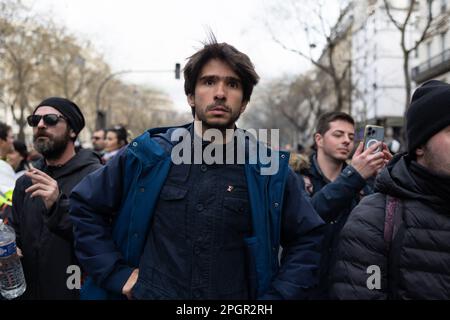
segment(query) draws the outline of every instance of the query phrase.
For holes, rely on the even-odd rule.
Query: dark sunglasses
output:
[[[47,114],[45,115],[31,115],[27,117],[27,121],[30,126],[33,127],[37,127],[41,119],[43,119],[45,125],[49,126],[53,126],[57,124],[60,118],[65,119],[63,116],[55,114]]]

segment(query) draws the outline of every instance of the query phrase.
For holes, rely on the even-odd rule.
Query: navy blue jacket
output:
[[[361,197],[361,190],[365,194],[371,193],[371,190],[367,183],[355,169],[350,165],[344,165],[341,174],[332,183],[323,175],[317,162],[316,154],[312,154],[310,158],[311,166],[305,175],[309,177],[313,186],[313,191],[310,195],[313,206],[317,212],[326,223],[324,240],[322,246],[322,255],[320,267],[320,280],[319,291],[315,298],[325,299],[328,298],[328,290],[330,285],[329,276],[329,269],[334,263],[339,234],[353,208],[358,204]]]
[[[82,289],[82,298],[90,299],[113,298],[119,297],[123,286],[134,268],[138,267],[148,233],[150,232],[151,218],[161,190],[171,166],[171,150],[176,143],[169,139],[176,128],[162,128],[150,130],[137,138],[103,168],[88,176],[71,193],[71,215],[74,226],[75,248],[77,256],[82,266],[90,276]],[[261,175],[262,164],[244,164],[248,188],[252,219],[253,235],[245,239],[251,272],[249,276],[251,285],[250,291],[253,298],[282,298],[291,299],[306,298],[311,287],[317,285],[323,222],[314,210],[306,197],[302,196],[301,184],[296,176],[288,167],[288,156],[284,153],[279,153],[279,171],[273,175]],[[280,245],[284,247],[281,266],[278,257]]]

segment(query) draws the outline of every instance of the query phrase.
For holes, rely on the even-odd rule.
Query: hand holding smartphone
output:
[[[364,134],[364,138],[363,142],[364,146],[364,151],[374,144],[378,142],[382,142],[384,139],[384,127],[372,125],[368,125],[365,127]],[[382,151],[382,147],[378,147],[373,153],[376,153]]]

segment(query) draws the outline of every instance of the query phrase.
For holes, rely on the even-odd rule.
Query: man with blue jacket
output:
[[[250,59],[230,45],[213,40],[190,58],[184,70],[185,90],[196,123],[180,127],[149,130],[132,142],[103,168],[88,176],[77,186],[71,195],[71,214],[74,225],[76,255],[88,276],[82,289],[82,297],[89,299],[114,298],[143,299],[307,299],[311,288],[316,285],[323,223],[301,191],[302,183],[288,167],[288,156],[268,149],[250,138],[239,139],[245,132],[236,128],[235,123],[249,102],[253,88],[259,78]],[[264,149],[270,156],[270,163],[260,157],[251,162]],[[284,250],[279,262],[280,246]]]

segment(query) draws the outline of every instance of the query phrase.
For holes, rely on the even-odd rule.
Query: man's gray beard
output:
[[[56,137],[52,139],[47,137],[49,139],[43,140],[38,140],[39,138],[34,137],[34,146],[37,151],[44,156],[45,159],[54,160],[59,159],[64,152],[70,139],[70,132],[66,131],[65,135],[61,137]]]

